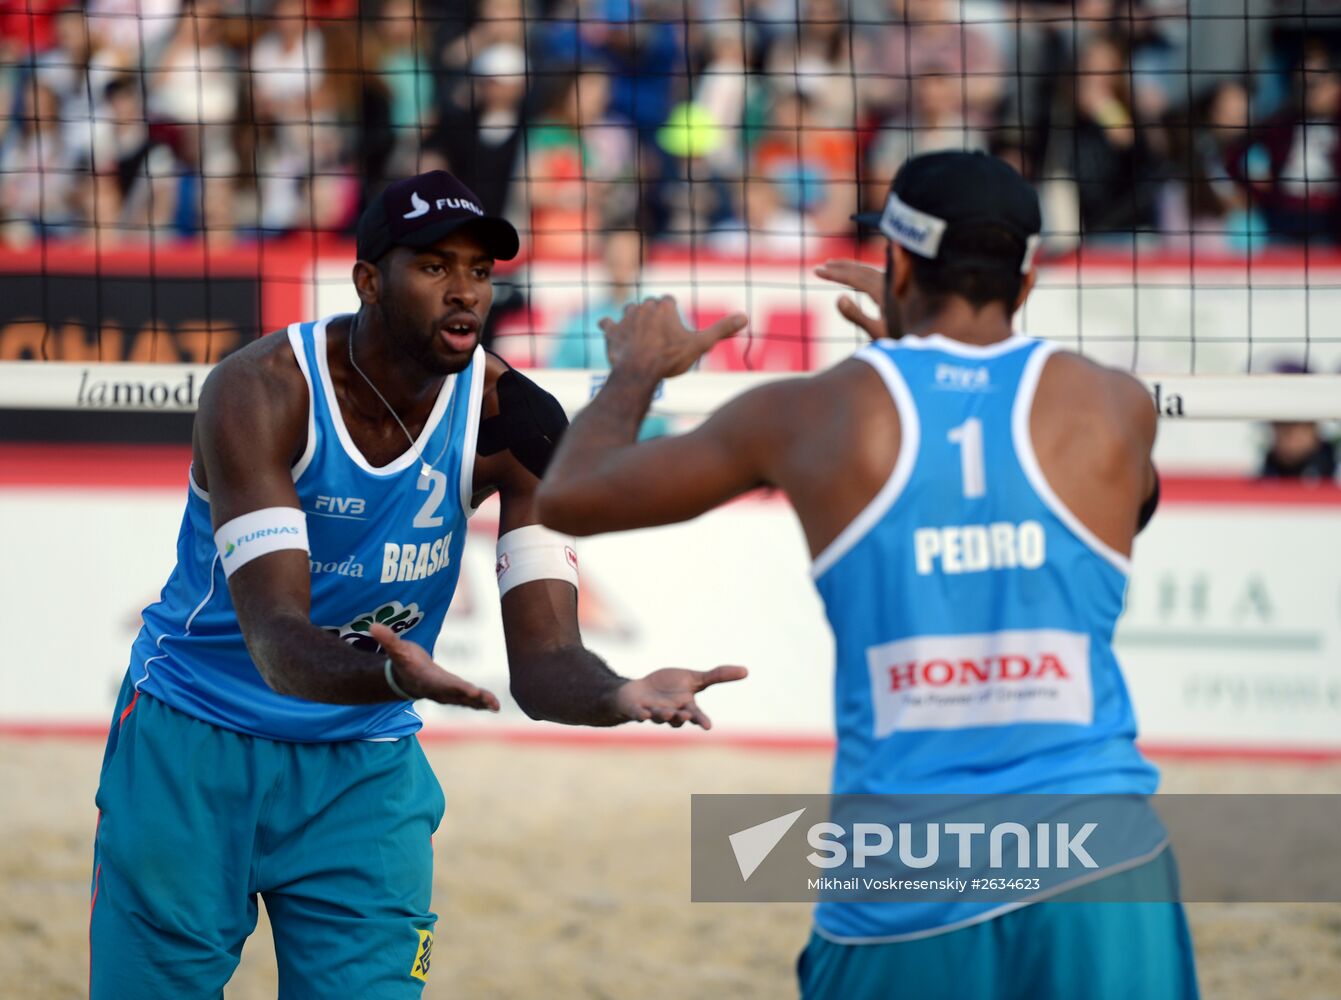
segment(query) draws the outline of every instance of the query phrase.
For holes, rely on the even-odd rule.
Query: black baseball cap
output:
[[[1038,243],[1042,220],[1038,196],[1030,184],[1006,162],[981,152],[944,151],[920,155],[907,160],[896,174],[883,212],[853,215],[855,221],[878,228],[889,239],[919,256],[962,267],[1030,269]],[[1015,239],[992,239],[986,246],[980,245],[984,233],[990,230]]]
[[[519,252],[519,237],[514,227],[504,218],[486,215],[476,195],[451,173],[435,170],[389,184],[366,208],[359,220],[355,234],[358,260],[375,262],[396,246],[419,248],[429,246],[465,226],[471,226],[490,255],[499,260],[511,260]]]

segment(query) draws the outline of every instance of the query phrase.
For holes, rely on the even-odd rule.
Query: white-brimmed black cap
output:
[[[392,183],[370,203],[358,222],[356,237],[358,259],[374,263],[395,246],[418,248],[429,246],[467,225],[478,234],[485,249],[496,260],[509,260],[516,256],[520,246],[517,231],[507,220],[485,214],[475,194],[453,175],[445,171],[435,170]]]
[[[1011,267],[1026,272],[1031,268],[1041,232],[1041,210],[1036,192],[1008,163],[981,152],[945,151],[920,155],[907,160],[895,176],[883,212],[853,215],[855,221],[878,228],[887,238],[919,256],[959,267],[994,268]],[[1008,234],[1018,244],[1005,255],[976,246],[975,235],[989,229]],[[992,240],[993,247],[1011,241]]]

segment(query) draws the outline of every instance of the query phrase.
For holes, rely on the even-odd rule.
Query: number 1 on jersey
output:
[[[985,496],[986,488],[982,428],[981,420],[973,416],[959,426],[950,430],[947,435],[950,442],[960,446],[963,493],[966,499],[980,498]]]

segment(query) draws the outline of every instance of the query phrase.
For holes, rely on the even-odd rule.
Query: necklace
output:
[[[451,440],[451,434],[447,435],[442,447],[432,463],[427,461],[412,435],[395,410],[372,381],[358,365],[355,359],[353,342],[356,323],[356,318],[351,321],[348,337],[348,352],[350,364],[372,390],[399,426],[414,452],[421,462],[421,478],[428,478],[434,467],[441,458]]]

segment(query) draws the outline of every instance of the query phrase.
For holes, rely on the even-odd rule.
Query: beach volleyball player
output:
[[[274,932],[281,998],[419,996],[431,965],[432,835],[444,811],[444,798],[417,741],[416,699],[497,711],[496,696],[434,664],[430,655],[456,586],[468,516],[493,491],[501,497],[497,564],[512,693],[532,718],[607,727],[632,720],[709,726],[693,695],[707,685],[744,676],[743,669],[663,670],[629,682],[584,648],[577,629],[577,559],[572,541],[536,524],[535,487],[566,420],[556,401],[479,346],[479,332],[492,302],[491,268],[518,253],[518,235],[505,220],[485,217],[475,196],[450,174],[435,171],[390,185],[359,221],[354,279],[359,312],[301,324],[260,339],[219,364],[206,383],[195,425],[189,495],[178,542],[178,560],[158,602],[146,609],[113,721],[100,780],[90,933],[92,997],[110,1000],[220,996],[257,918],[257,895],[263,895]]]
[[[733,400],[687,436],[634,443],[657,382],[687,369],[724,331],[686,331],[671,300],[650,300],[605,325],[612,370],[600,393],[567,431],[540,489],[540,518],[552,528],[582,534],[683,521],[760,485],[778,487],[794,505],[813,557],[812,573],[836,639],[834,792],[879,794],[1152,793],[1158,776],[1136,749],[1133,713],[1110,641],[1123,604],[1133,537],[1153,511],[1158,484],[1150,458],[1157,416],[1141,383],[1012,330],[1012,318],[1033,288],[1040,215],[1036,194],[1012,168],[983,154],[952,152],[920,156],[904,164],[875,223],[888,239],[884,272],[845,261],[825,265],[819,275],[865,291],[884,307],[882,320],[868,316],[849,298],[839,308],[877,339],[850,359],[817,376],[770,383]],[[1001,904],[968,902],[821,903],[797,971],[806,998],[1189,998],[1198,993],[1188,929],[1179,903],[1040,902]],[[1109,889],[1156,885],[1164,895],[1126,897],[1177,899],[1171,852],[1156,848],[1105,871]],[[968,662],[982,698],[921,699],[924,666]],[[1021,662],[1030,667],[1029,697],[993,697],[992,685],[1021,685]],[[983,666],[1008,655],[1016,665],[1011,678]]]

